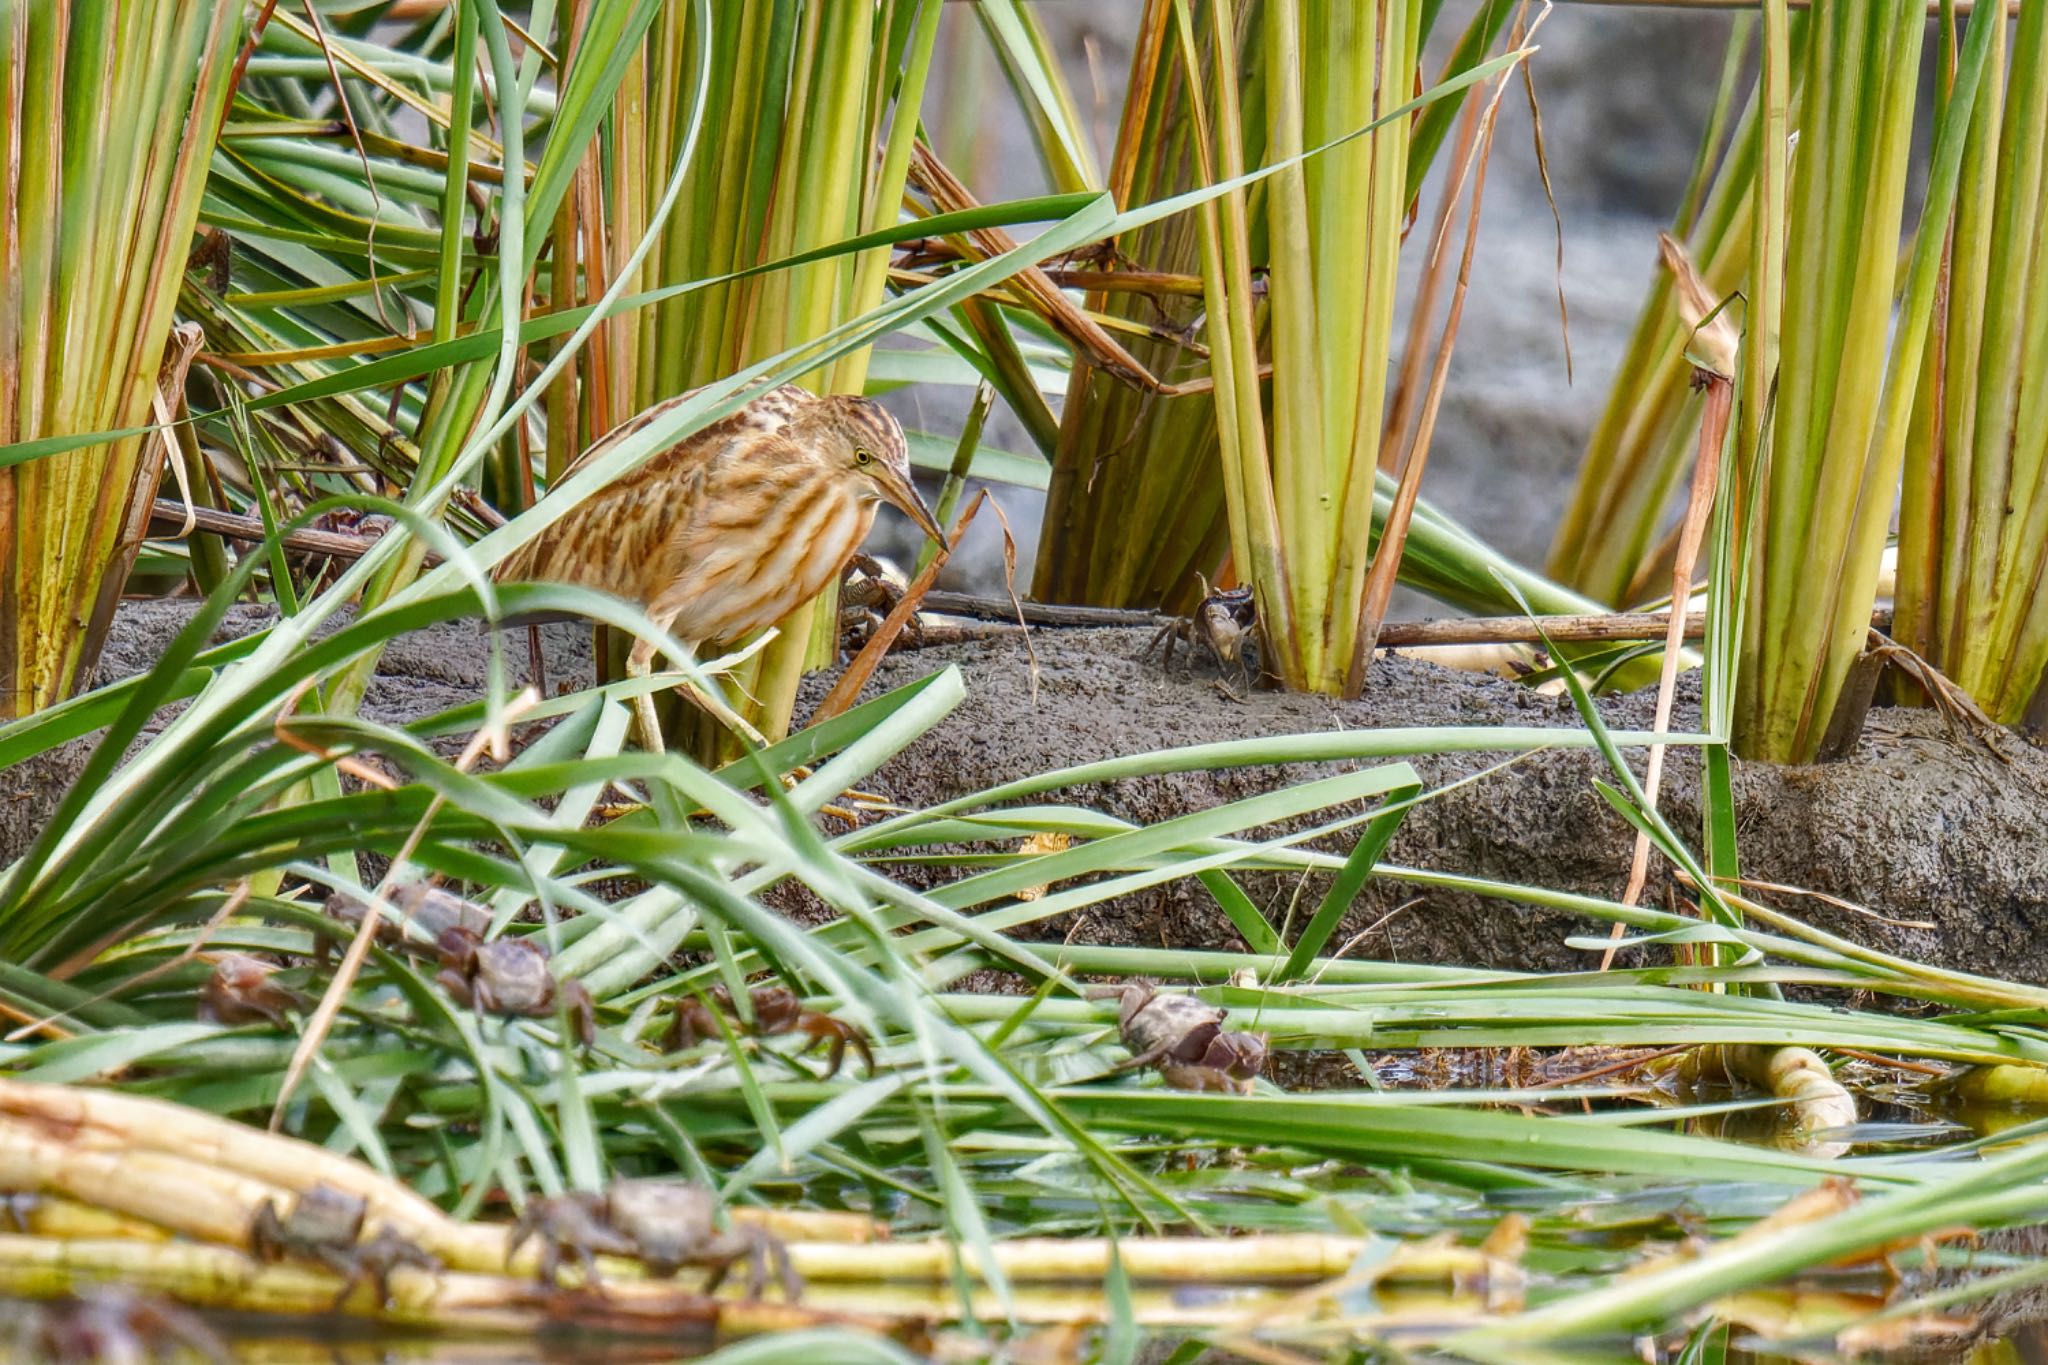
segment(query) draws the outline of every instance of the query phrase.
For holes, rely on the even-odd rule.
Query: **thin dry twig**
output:
[[[180,538],[194,530],[248,543],[262,543],[269,539],[261,520],[251,516],[159,498],[151,506],[151,520],[159,523],[174,522],[183,527],[189,520],[189,527],[171,534],[170,538]],[[281,534],[279,541],[285,549],[348,559],[359,558],[375,546],[378,538],[314,529],[300,529]],[[437,562],[439,557],[429,552],[428,562]]]
[[[1827,1051],[1834,1054],[1863,1061],[1887,1068],[1940,1078],[1944,1078],[1952,1074],[1952,1067],[1940,1064],[1910,1061],[1905,1059],[1884,1056],[1859,1049],[1832,1045]]]
[[[1214,391],[1213,377],[1170,385],[1158,379],[1095,320],[1063,294],[1060,289],[1039,267],[1031,266],[1019,271],[1012,281],[1032,309],[1077,347],[1082,359],[1130,385],[1163,396],[1180,396]],[[942,211],[959,211],[979,207],[979,202],[921,139],[915,144],[909,171],[911,182]],[[985,258],[1000,256],[1016,248],[1017,240],[999,227],[972,229],[964,235]],[[1261,375],[1270,373],[1270,365],[1260,366]]]
[[[1671,601],[1675,606],[1690,598],[1694,572],[1718,489],[1721,456],[1733,411],[1736,338],[1731,322],[1716,311],[1716,302],[1683,246],[1668,234],[1660,233],[1659,242],[1665,263],[1677,279],[1682,314],[1692,327],[1693,348],[1702,354],[1695,367],[1696,380],[1706,391],[1694,470],[1673,564]],[[1660,675],[1652,734],[1668,734],[1680,656],[1681,636],[1678,614],[1672,612]],[[1623,905],[1636,905],[1647,879],[1651,845],[1648,830],[1637,830]],[[1651,743],[1643,791],[1648,805],[1654,810],[1659,796],[1665,751],[1663,743]],[[1599,965],[1603,971],[1611,967],[1624,926],[1617,921]]]
[[[1568,1076],[1537,1082],[1528,1089],[1568,1089],[1591,1081],[1638,1068],[1647,1063],[1688,1052],[1692,1044],[1681,1044],[1638,1054]]]
[[[1347,693],[1355,695],[1362,685],[1365,669],[1375,650],[1381,624],[1390,601],[1425,467],[1460,325],[1474,257],[1497,113],[1513,71],[1503,72],[1482,115],[1476,141],[1458,170],[1461,183],[1470,174],[1471,191],[1462,256],[1414,439],[1405,456],[1400,478],[1366,576],[1356,647],[1348,669]],[[1527,35],[1517,31],[1514,47]]]
[[[1857,903],[1820,891],[1750,878],[1736,878],[1735,884],[1747,889],[1814,900],[1845,912],[1856,914],[1889,926],[1920,930],[1934,930],[1940,926],[1934,921],[1909,919],[1888,916]],[[1681,869],[1673,872],[1677,882],[1690,889],[1698,889],[1692,878]]]
[[[1554,271],[1567,385],[1573,383],[1574,371],[1568,303],[1564,286],[1565,232],[1550,173],[1542,115],[1534,81],[1534,64],[1526,61],[1520,64],[1531,117],[1532,140],[1536,163],[1547,203],[1552,214],[1556,241]],[[1544,10],[1529,28],[1532,35],[1552,10],[1551,0],[1544,0]]]
[[[1331,954],[1326,962],[1305,984],[1313,986],[1321,982],[1323,974],[1347,958],[1351,951],[1405,912],[1425,903],[1427,897],[1415,896],[1397,905],[1350,937]]]
[[[1409,438],[1421,392],[1423,364],[1430,353],[1426,343],[1430,322],[1435,316],[1445,275],[1441,243],[1445,241],[1464,188],[1462,175],[1444,189],[1431,239],[1431,249],[1424,255],[1403,356],[1383,431],[1379,461],[1381,470],[1397,477],[1403,472],[1412,443]],[[1466,101],[1460,116],[1453,165],[1468,165],[1485,104],[1473,98]]]
[[[277,0],[264,0],[264,4],[254,19],[231,74],[226,97],[222,102],[220,120],[216,132],[225,127],[235,107],[235,95],[245,75],[248,63],[258,46],[276,8]]]
[[[1015,537],[1000,504],[987,490],[982,489],[976,500],[986,499],[997,517],[1002,529],[1005,571],[1005,587],[1025,644],[1028,666],[1029,700],[1034,707],[1037,701],[1040,670],[1029,628],[1024,619],[1023,604],[1017,592],[1016,581],[1017,558]]]

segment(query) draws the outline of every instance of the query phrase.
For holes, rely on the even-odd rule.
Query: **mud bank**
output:
[[[1734,777],[1747,875],[1829,894],[1921,929],[1781,896],[1779,903],[1856,942],[1952,968],[2048,982],[2048,755],[2012,738],[1994,754],[1926,712],[1878,709],[1848,760],[1809,768],[1740,764]],[[1050,768],[1147,750],[1293,732],[1444,726],[1578,727],[1569,703],[1500,680],[1397,657],[1376,663],[1367,695],[1354,703],[1277,694],[1225,695],[1213,673],[1170,671],[1136,658],[1147,638],[1141,630],[1034,631],[1038,676],[1034,700],[1028,657],[1016,637],[902,653],[887,659],[864,695],[872,696],[952,664],[962,670],[967,697],[943,722],[864,785],[909,806],[932,803]],[[1419,755],[1409,760],[1431,790],[1498,768],[1412,809],[1388,853],[1393,863],[1604,896],[1622,891],[1630,848],[1629,830],[1591,786],[1604,769],[1591,751],[1552,750],[1503,764],[1506,753]],[[1566,945],[1567,936],[1605,933],[1603,926],[1570,915],[1380,880],[1369,886],[1339,940],[1378,924],[1351,952],[1375,958],[1539,970],[1583,968],[1593,955]],[[487,651],[473,624],[459,623],[409,635],[389,649],[364,711],[376,720],[403,721],[471,699],[481,690]],[[1231,947],[1236,931],[1198,885],[1168,887],[1095,908],[1078,922],[1039,925],[1040,936],[1147,945]],[[1065,797],[1137,822],[1153,823],[1343,767],[1305,764],[1172,774],[1087,787]],[[0,859],[11,861],[40,829],[89,752],[83,741],[0,773]],[[152,663],[192,608],[173,601],[124,606],[101,676],[124,677]],[[1696,758],[1678,748],[1667,768],[1665,810],[1683,835],[1698,830]],[[571,625],[545,628],[550,686],[590,677],[587,633]],[[1277,919],[1291,898],[1318,894],[1289,877],[1247,876],[1246,889]],[[1605,718],[1617,728],[1649,728],[1653,698],[1642,694],[1604,701]],[[269,619],[255,609],[237,609],[222,635],[254,630]],[[829,673],[806,681],[798,715],[805,715],[832,682]],[[507,637],[513,675],[525,672],[524,638]],[[1693,724],[1697,698],[1682,694],[1676,725]]]
[[[1943,966],[2048,981],[2048,755],[2012,737],[1994,754],[1925,711],[1878,709],[1846,761],[1810,767],[1739,764],[1735,777],[1745,875],[1837,896],[1895,920],[1927,921],[1932,928],[1905,927],[1802,899],[1766,897],[1854,941]],[[905,683],[950,662],[964,672],[967,698],[947,720],[878,774],[869,786],[910,806],[932,803],[1058,766],[1159,748],[1296,732],[1435,726],[1579,727],[1570,703],[1500,680],[1397,657],[1376,663],[1365,696],[1354,702],[1274,694],[1227,697],[1211,675],[1168,672],[1136,658],[1147,638],[1142,631],[1036,632],[1037,696],[1023,647],[1011,639],[896,655],[884,664],[865,696]],[[1588,749],[1536,752],[1412,809],[1388,852],[1390,862],[1608,897],[1624,890],[1631,832],[1591,785],[1605,765]],[[1352,950],[1370,958],[1541,970],[1582,968],[1595,957],[1564,942],[1605,928],[1575,916],[1385,881],[1370,886],[1337,941],[1386,920]],[[1108,943],[1219,947],[1236,943],[1235,930],[1199,885],[1180,885],[1100,907],[1077,924],[1044,925],[1045,935]],[[1170,774],[1088,787],[1069,798],[1136,822],[1152,823],[1339,769],[1339,764]],[[1697,757],[1671,750],[1663,808],[1683,836],[1699,830]],[[1468,753],[1410,758],[1428,788],[1442,788],[1505,762],[1509,754]],[[1302,891],[1291,877],[1244,878],[1259,905],[1277,919]],[[1650,728],[1654,698],[1646,693],[1604,701],[1604,716],[1615,728]],[[1675,727],[1697,723],[1697,693],[1682,693]],[[802,704],[821,698],[829,677],[809,682]]]

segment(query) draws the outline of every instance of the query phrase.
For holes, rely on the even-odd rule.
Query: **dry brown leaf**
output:
[[[1687,353],[1697,366],[1731,382],[1735,378],[1740,336],[1721,299],[1716,297],[1697,269],[1685,247],[1667,233],[1659,233],[1659,247],[1665,263],[1675,276],[1681,317],[1694,332]]]

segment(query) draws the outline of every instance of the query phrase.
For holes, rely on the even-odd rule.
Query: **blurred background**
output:
[[[1732,18],[1724,13],[1565,3],[1549,13],[1533,41],[1541,50],[1530,63],[1557,216],[1546,197],[1528,96],[1508,96],[1496,135],[1471,286],[1422,494],[1499,550],[1526,565],[1541,565],[1644,295],[1657,270],[1656,240],[1680,202],[1711,107]],[[948,7],[924,115],[940,155],[985,203],[1048,192],[1050,184],[1030,127],[968,5]],[[1095,136],[1095,154],[1107,165],[1129,81],[1133,37],[1143,8],[1134,1],[1041,0],[1034,7]],[[1002,590],[1001,529],[984,518],[943,575],[942,586],[982,593]],[[909,428],[957,432],[970,399],[967,391],[924,384],[888,399]],[[1042,493],[1002,485],[994,489],[1028,567],[1044,505]],[[1447,0],[1424,71],[1437,71],[1479,0]],[[983,442],[1003,450],[1033,449],[1021,424],[999,401]],[[900,564],[916,549],[909,523],[885,516],[873,543]],[[1428,182],[1416,231],[1428,232],[1451,158],[1444,158]],[[1404,588],[1395,602],[1399,614],[1442,614],[1448,609]],[[1403,252],[1403,325],[1423,256]],[[1569,366],[1559,290],[1569,317]]]

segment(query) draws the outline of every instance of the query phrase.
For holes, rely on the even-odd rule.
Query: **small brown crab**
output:
[[[736,1262],[747,1261],[747,1297],[760,1299],[771,1265],[787,1299],[794,1302],[803,1287],[780,1240],[760,1227],[736,1224],[721,1233],[716,1226],[718,1203],[712,1192],[701,1185],[649,1179],[615,1179],[603,1194],[579,1190],[531,1202],[515,1224],[507,1244],[507,1263],[529,1237],[538,1237],[541,1251],[537,1277],[545,1284],[557,1284],[564,1255],[576,1257],[586,1285],[597,1285],[596,1254],[638,1258],[652,1277],[669,1278],[685,1265],[707,1268],[706,1294],[715,1292]]]
[[[851,1046],[871,1076],[875,1070],[874,1060],[865,1035],[854,1026],[825,1013],[805,1009],[794,992],[782,986],[756,987],[749,996],[753,1021],[750,1029],[739,1016],[728,988],[721,986],[711,989],[710,998],[726,1016],[732,1031],[770,1037],[802,1032],[809,1040],[799,1055],[827,1045],[826,1076],[834,1076],[842,1065],[846,1049]],[[698,1041],[722,1036],[720,1025],[710,1006],[693,997],[679,1002],[665,1044],[670,1052],[694,1046]]]
[[[907,582],[902,573],[879,559],[864,553],[856,553],[849,561],[840,592],[839,626],[842,649],[857,649],[879,628],[888,614],[896,608],[908,591]],[[913,644],[922,637],[922,622],[914,611],[905,623],[904,634]]]
[[[354,539],[358,544],[353,553],[358,554],[389,531],[396,523],[392,517],[355,508],[336,508],[316,516],[306,529],[313,532],[333,534]],[[348,565],[348,541],[334,542],[335,549],[306,549],[287,552],[287,564],[309,579],[311,591],[319,591],[339,578]],[[330,444],[325,453],[345,457],[346,451],[335,451]]]
[[[1248,685],[1251,677],[1245,649],[1259,638],[1257,607],[1252,588],[1212,589],[1205,577],[1198,576],[1205,595],[1191,616],[1170,618],[1163,623],[1138,656],[1145,659],[1162,646],[1161,668],[1171,668],[1176,644],[1187,645],[1191,665],[1197,641],[1206,647],[1220,666],[1235,666],[1242,682]]]
[[[286,1011],[305,1007],[301,996],[273,979],[278,967],[250,955],[231,951],[216,958],[214,969],[200,992],[199,1016],[205,1020],[231,1026],[266,1020],[278,1028],[286,1027]]]
[[[1155,1065],[1168,1085],[1176,1089],[1249,1092],[1252,1080],[1263,1071],[1269,1047],[1265,1034],[1223,1030],[1227,1010],[1182,993],[1161,993],[1154,982],[1133,979],[1119,986],[1090,990],[1090,999],[1119,999],[1119,1033],[1132,1058],[1115,1069],[1119,1071]]]
[[[548,964],[548,949],[534,938],[517,937],[486,940],[462,924],[454,924],[442,930],[437,945],[443,967],[435,979],[459,1002],[482,1012],[521,1017],[545,1017],[554,1014],[558,1000],[572,1010],[580,1041],[588,1048],[595,1040],[594,1006],[588,991],[577,981],[558,982]]]
[[[266,1199],[257,1210],[248,1235],[251,1254],[262,1263],[275,1263],[289,1256],[316,1261],[345,1278],[333,1305],[338,1309],[366,1276],[375,1285],[380,1305],[391,1302],[388,1282],[391,1271],[403,1265],[434,1273],[442,1268],[439,1259],[387,1227],[368,1240],[362,1238],[367,1203],[359,1197],[320,1183],[300,1195],[290,1213],[280,1218],[272,1201]]]
[[[388,899],[405,921],[411,922],[429,941],[436,942],[448,928],[460,927],[480,938],[489,932],[494,916],[487,907],[468,901],[441,888],[411,882],[392,891]],[[324,902],[325,915],[350,927],[360,927],[367,910],[363,902],[346,893],[334,892]],[[407,940],[405,925],[388,914],[380,916],[376,938],[388,947],[402,946]],[[331,942],[323,935],[319,941],[320,955],[325,960]]]

